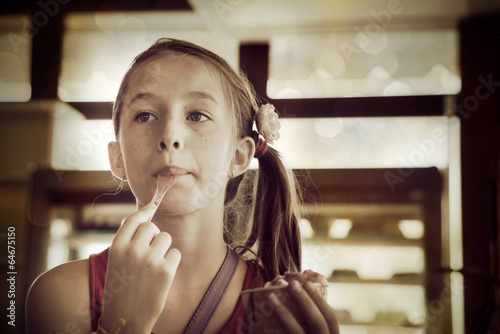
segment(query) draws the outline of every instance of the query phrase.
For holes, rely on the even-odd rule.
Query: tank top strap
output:
[[[102,315],[104,295],[104,288],[107,265],[109,247],[102,252],[97,254],[93,254],[89,256],[89,277],[90,291],[91,325],[93,331],[97,330],[98,319]]]

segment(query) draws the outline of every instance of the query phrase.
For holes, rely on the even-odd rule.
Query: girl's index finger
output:
[[[157,189],[150,203],[142,207],[135,213],[127,218],[118,231],[114,239],[114,243],[119,243],[122,241],[127,242],[131,241],[139,225],[145,222],[150,222],[168,190],[177,182],[177,176],[167,175],[169,176],[157,175]]]
[[[118,230],[113,241],[115,243],[119,243],[124,242],[128,243],[133,237],[136,231],[140,224],[150,221],[154,215],[159,205],[153,203],[149,203],[141,208],[136,212],[125,219],[125,220]]]

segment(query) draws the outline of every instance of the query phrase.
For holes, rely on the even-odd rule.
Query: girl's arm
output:
[[[164,308],[168,293],[180,261],[180,251],[170,248],[172,240],[170,235],[165,232],[161,232],[155,224],[149,221],[154,214],[157,206],[151,203],[143,207],[127,218],[118,231],[109,250],[105,290],[110,292],[104,305],[101,326],[109,331],[114,331],[120,318],[126,319],[126,326],[120,330],[120,334],[149,334]],[[113,279],[119,275],[120,279]]]
[[[88,260],[79,260],[64,264],[52,269],[38,277],[32,285],[28,293],[26,305],[26,322],[28,334],[47,333],[91,333],[89,285],[88,274]]]
[[[120,334],[135,333],[133,334],[150,333],[164,307],[168,292],[180,260],[180,252],[175,249],[170,249],[171,236],[161,231],[149,220],[156,209],[155,205],[149,203],[125,220],[115,237],[109,251],[105,285],[104,289],[108,292],[105,297],[101,325],[109,331],[115,331],[119,318],[125,318],[127,325],[121,329]],[[33,284],[28,294],[26,312],[28,334],[44,333],[91,333],[91,327],[88,260],[80,260],[61,265],[41,275]]]

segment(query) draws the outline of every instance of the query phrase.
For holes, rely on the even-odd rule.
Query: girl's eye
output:
[[[148,112],[140,112],[135,116],[135,120],[139,122],[140,123],[145,123],[157,119],[157,117],[152,114]]]
[[[202,113],[198,111],[193,111],[188,115],[188,119],[191,121],[196,122],[201,122],[209,120],[209,118],[205,115]]]

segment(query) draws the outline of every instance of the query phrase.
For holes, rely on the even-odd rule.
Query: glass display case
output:
[[[312,269],[324,275],[329,283],[327,299],[330,305],[336,309],[343,333],[423,333],[425,328],[449,326],[450,304],[441,303],[438,315],[432,311],[433,303],[443,297],[444,277],[441,268],[441,176],[436,168],[418,168],[392,191],[385,178],[392,173],[399,173],[398,169],[334,169],[294,170],[304,197],[300,226],[302,237],[302,269]],[[117,185],[108,171],[75,171],[69,172],[42,170],[34,174],[34,195],[31,261],[40,265],[40,271],[70,260],[85,258],[108,247],[122,220],[136,210],[134,199],[129,190],[116,192]]]

